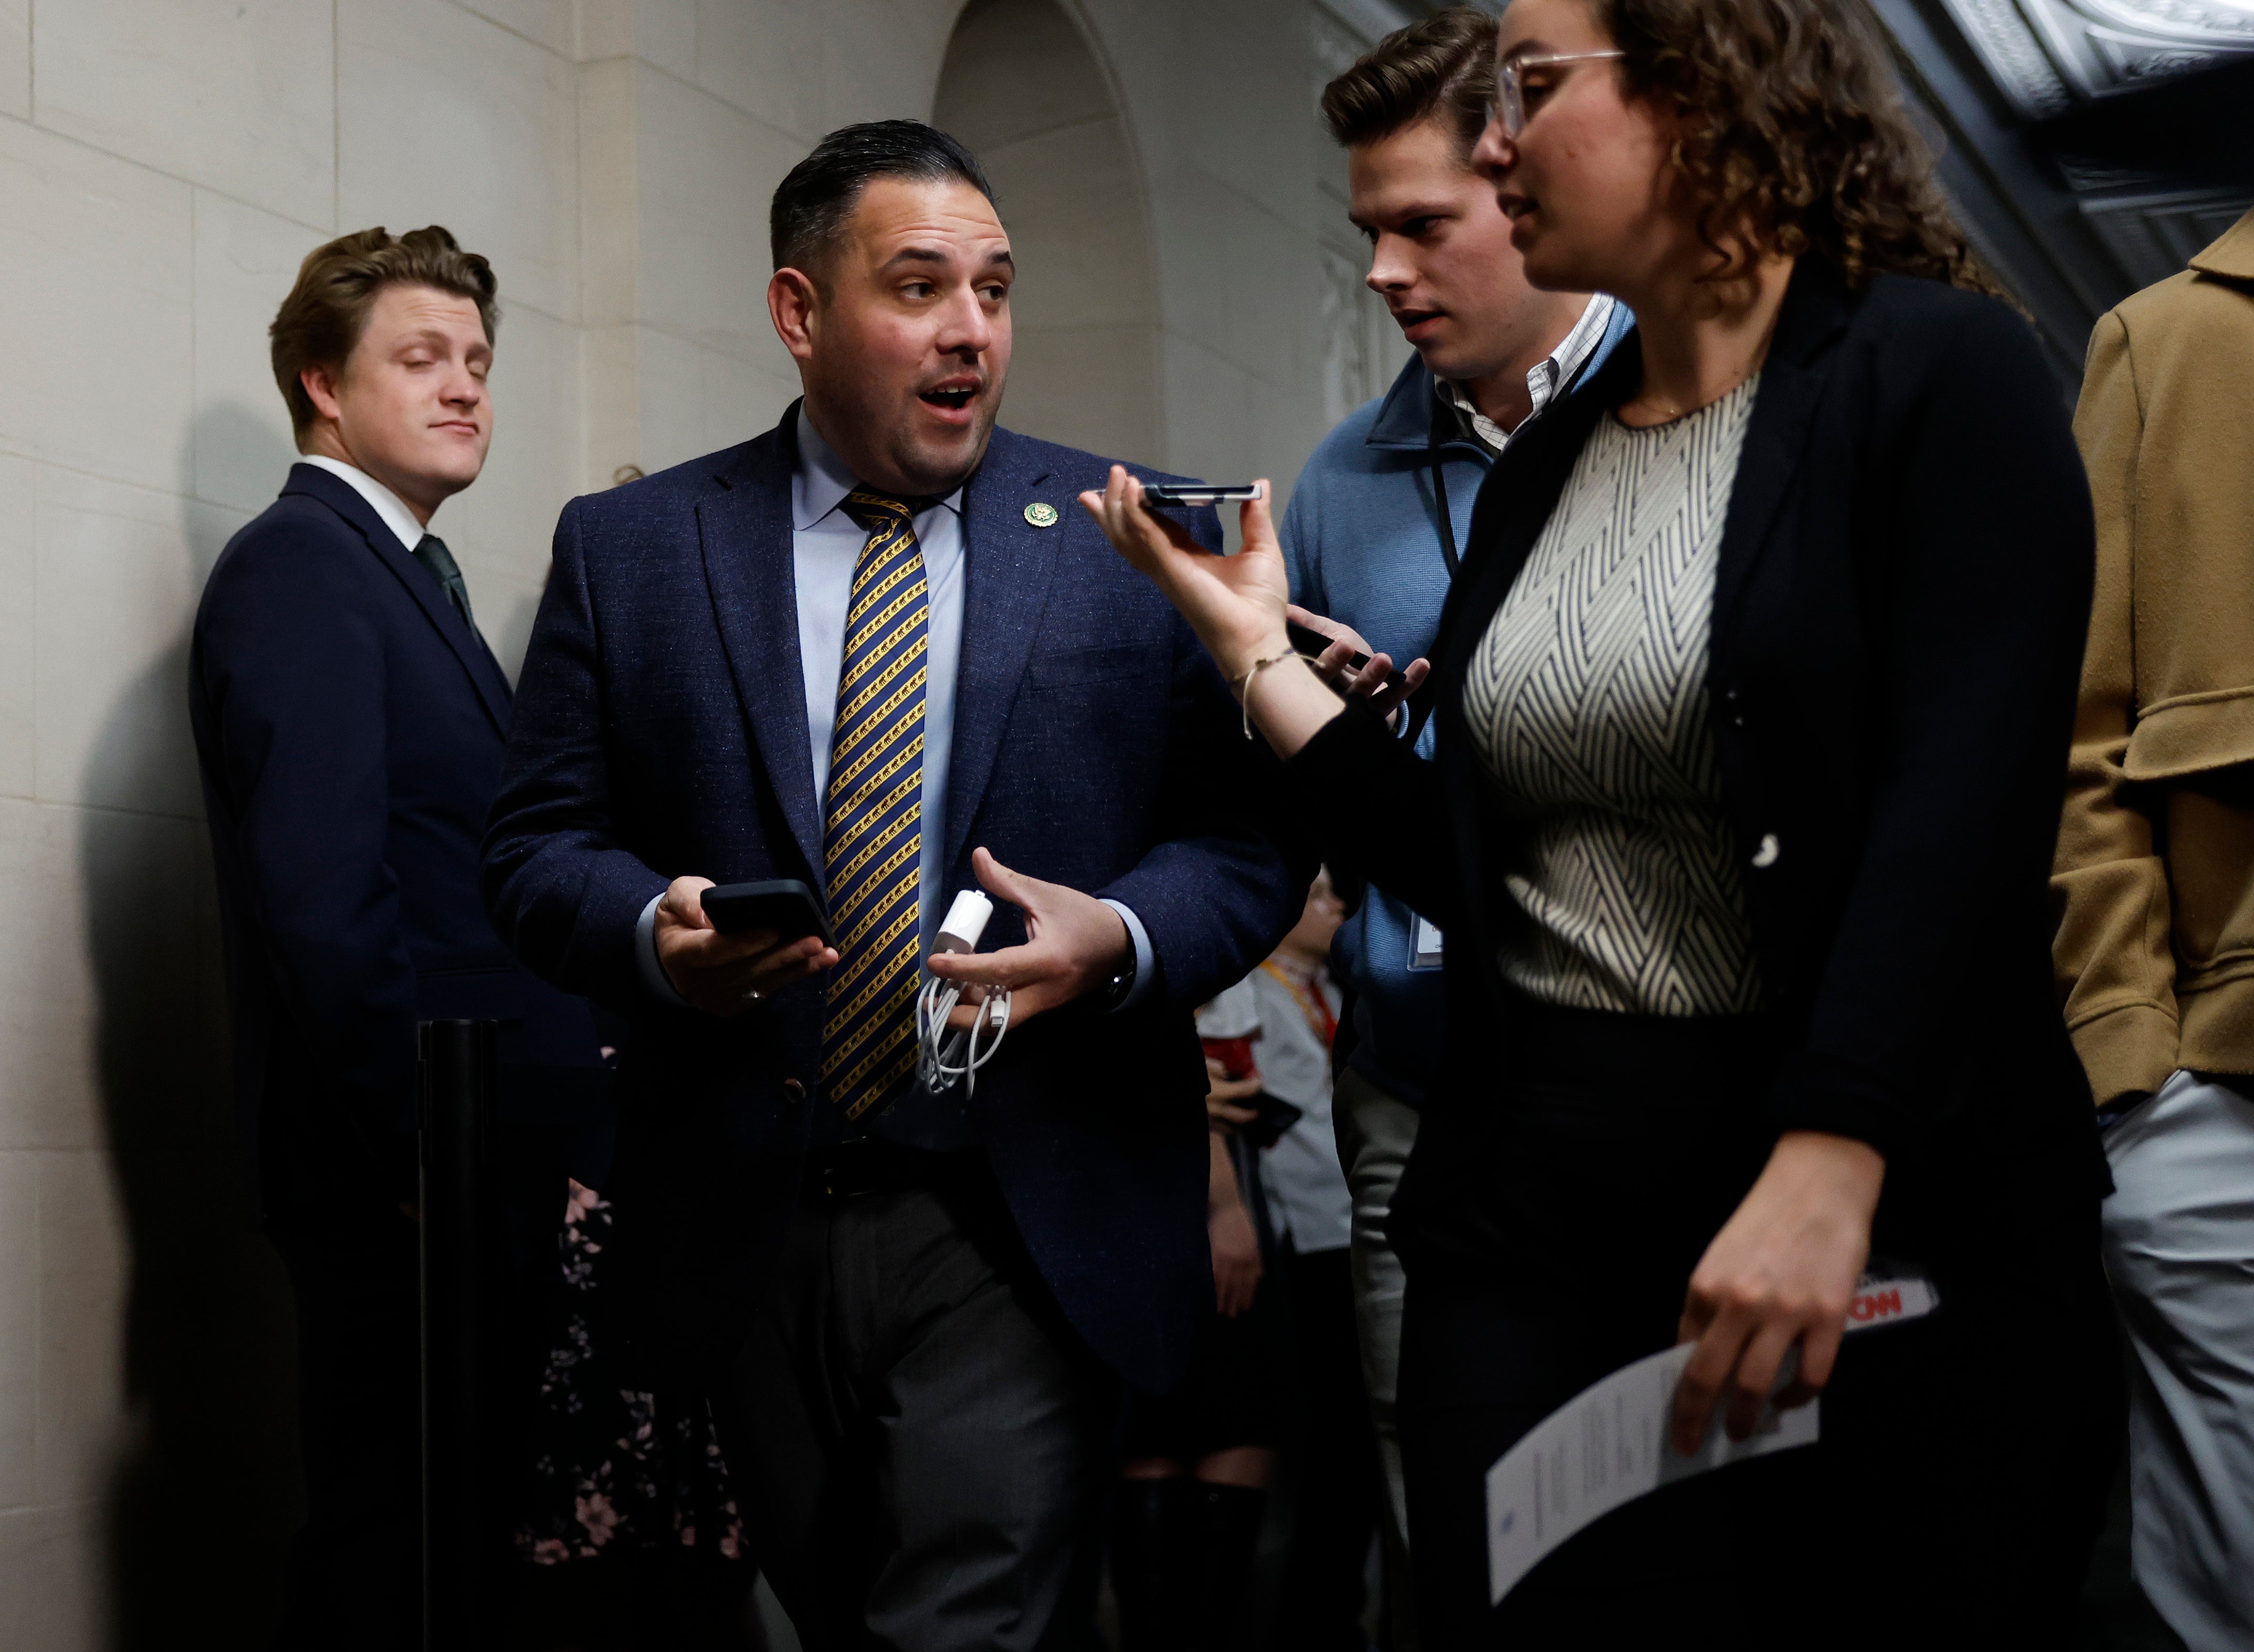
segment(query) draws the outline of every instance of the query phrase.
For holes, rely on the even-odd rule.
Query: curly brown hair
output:
[[[1589,0],[1592,16],[1624,54],[1622,69],[1630,92],[1679,111],[1682,126],[1673,160],[1699,200],[1701,236],[1733,268],[1740,262],[1726,242],[1746,233],[1789,256],[1812,256],[1832,264],[1852,287],[1881,272],[1920,276],[1992,294],[2000,290],[1974,257],[1934,178],[1934,153],[1909,119],[1884,49],[1858,0]]]

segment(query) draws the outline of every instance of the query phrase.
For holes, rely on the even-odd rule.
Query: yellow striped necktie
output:
[[[857,560],[850,588],[827,792],[824,843],[826,893],[840,959],[829,981],[822,1048],[821,1091],[851,1120],[889,1098],[914,1071],[917,1058],[913,1012],[919,984],[921,802],[928,654],[928,591],[922,553],[911,523],[914,513],[930,503],[858,490],[848,494],[842,508],[870,536]]]

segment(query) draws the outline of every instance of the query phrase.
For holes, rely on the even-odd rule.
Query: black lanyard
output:
[[[1441,551],[1452,583],[1460,565],[1445,477],[1441,436],[1442,416],[1455,412],[1436,396],[1428,438],[1428,461],[1431,470],[1438,510]]]
[[[1445,476],[1445,461],[1441,434],[1443,419],[1456,417],[1456,410],[1436,394],[1428,437],[1427,458],[1432,480],[1438,522],[1440,549],[1449,573],[1451,585],[1460,571],[1460,562]],[[1429,678],[1425,686],[1410,698],[1406,707],[1410,720],[1406,736],[1413,746],[1433,709],[1435,684]]]

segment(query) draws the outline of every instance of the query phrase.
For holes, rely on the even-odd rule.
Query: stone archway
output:
[[[1153,259],[1144,200],[1128,131],[1110,81],[1081,31],[1055,0],[970,0],[956,23],[940,74],[934,121],[978,154],[994,186],[1020,278],[1012,298],[1015,346],[1002,421],[1014,430],[1112,457],[1156,465],[1163,453],[1158,390],[1159,328]]]

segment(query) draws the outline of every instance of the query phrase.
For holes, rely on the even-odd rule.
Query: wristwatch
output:
[[[1131,961],[1111,976],[1100,995],[1101,1006],[1106,1013],[1115,1012],[1123,1006],[1132,990],[1136,976],[1135,965]]]

